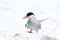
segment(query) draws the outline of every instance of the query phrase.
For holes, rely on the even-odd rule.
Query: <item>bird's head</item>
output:
[[[34,13],[30,12],[28,12],[26,16],[23,17],[23,19],[29,18],[34,16]]]

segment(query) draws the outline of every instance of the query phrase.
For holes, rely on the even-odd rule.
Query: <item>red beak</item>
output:
[[[23,19],[29,18],[28,17],[28,16],[24,16]]]

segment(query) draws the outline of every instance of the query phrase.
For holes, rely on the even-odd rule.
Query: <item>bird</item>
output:
[[[28,33],[32,33],[32,30],[35,30],[37,33],[39,29],[41,29],[41,23],[42,21],[46,20],[46,19],[43,19],[43,20],[37,20],[34,13],[33,12],[28,12],[26,15],[26,16],[23,17],[23,19],[25,19],[28,18],[28,20],[27,23],[25,25],[25,27],[30,29],[30,31],[28,31]],[[47,19],[49,19],[47,18]]]

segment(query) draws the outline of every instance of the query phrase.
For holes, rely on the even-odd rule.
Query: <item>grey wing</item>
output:
[[[27,24],[25,24],[25,27],[27,27]]]
[[[28,24],[25,24],[25,27],[28,28]]]
[[[37,24],[38,24],[37,27],[39,29],[41,29],[41,23],[38,19]]]
[[[25,25],[26,28],[29,28],[29,22],[30,24],[29,19],[28,21]]]
[[[41,29],[41,23],[39,21],[38,28]]]

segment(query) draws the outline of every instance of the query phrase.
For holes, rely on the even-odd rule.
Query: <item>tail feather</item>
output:
[[[39,21],[42,22],[50,18],[47,18]]]

